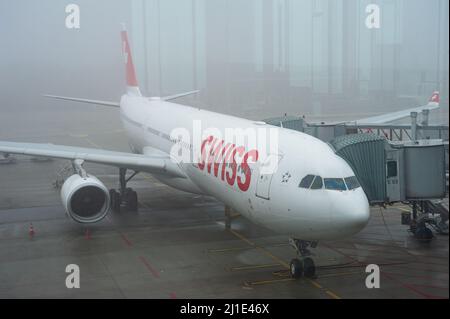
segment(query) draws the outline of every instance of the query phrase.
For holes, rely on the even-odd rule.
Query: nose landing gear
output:
[[[308,248],[314,248],[317,246],[317,242],[306,241],[297,239],[291,238],[289,242],[291,246],[295,249],[299,257],[292,260],[290,264],[290,273],[293,278],[297,279],[303,276],[307,278],[316,278],[316,267],[313,259],[311,258],[312,254]]]
[[[134,172],[130,177],[126,178],[126,174],[127,170],[122,168],[119,170],[120,186],[120,190],[111,189],[110,192],[111,206],[112,210],[116,212],[120,212],[122,206],[125,206],[126,210],[133,212],[137,212],[138,208],[138,197],[136,192],[131,188],[127,188],[127,183],[140,172]]]

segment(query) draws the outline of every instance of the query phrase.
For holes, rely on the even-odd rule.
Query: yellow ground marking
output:
[[[312,285],[319,289],[323,289],[323,287],[317,282],[313,280],[309,279],[307,279]]]
[[[233,247],[233,248],[215,249],[208,250],[208,253],[217,253],[230,252],[244,250],[248,250],[251,248],[247,247]]]
[[[326,290],[325,293],[332,297],[334,299],[342,299],[342,298],[331,291],[330,290]]]
[[[353,272],[344,272],[340,273],[326,274],[319,276],[322,278],[336,277],[343,276],[351,275],[356,274],[362,274],[361,272],[357,271]]]
[[[257,245],[239,233],[231,229],[229,231],[236,237],[240,239],[249,245],[259,250],[290,271],[290,265],[276,256],[266,249]],[[283,279],[276,279],[250,283],[253,285],[257,284],[258,285],[271,283],[291,281],[296,280],[292,278],[287,278]],[[318,282],[312,279],[308,279],[308,283],[309,282],[315,287],[320,290],[324,289]],[[328,289],[324,292],[334,299],[342,299],[338,295]]]
[[[287,268],[288,269],[290,269],[290,265],[276,256],[266,249],[262,247],[258,246],[246,238],[242,235],[233,230],[230,230],[230,232],[238,238],[245,242],[251,246],[261,251],[268,256],[274,260],[281,265]]]
[[[283,279],[278,279],[266,280],[249,282],[245,282],[246,285],[253,286],[271,284],[275,283],[286,282],[295,281],[295,279],[291,278],[285,278]]]
[[[221,253],[232,252],[237,251],[254,249],[256,247],[249,247],[245,246],[247,247],[236,247],[217,249],[210,249],[209,248],[208,253]],[[271,247],[281,247],[288,246],[288,244],[280,243],[279,244],[275,244],[269,246]]]
[[[233,271],[241,271],[257,269],[270,268],[276,267],[280,265],[277,263],[275,264],[269,264],[253,265],[247,266],[231,267],[230,270]]]

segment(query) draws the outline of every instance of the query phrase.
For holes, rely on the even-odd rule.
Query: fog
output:
[[[40,97],[44,93],[117,101],[124,92],[124,72],[119,33],[122,21],[128,25],[135,57],[135,62],[142,91],[149,96],[168,95],[195,89],[202,90],[197,96],[181,99],[180,102],[224,113],[258,119],[286,114],[307,116],[312,119],[347,119],[423,105],[434,90],[441,90],[443,109],[432,116],[436,123],[448,123],[448,114],[449,4],[447,0],[150,0],[71,0],[0,0],[0,136],[0,140],[30,138],[43,140],[45,136],[37,137],[38,128],[47,130],[48,135],[68,129],[76,130],[80,121],[96,130],[119,127],[117,110],[101,109],[91,106],[50,101]],[[68,29],[65,24],[67,14],[64,9],[72,2],[80,6],[80,29]],[[374,2],[381,8],[380,29],[368,29],[366,7]]]

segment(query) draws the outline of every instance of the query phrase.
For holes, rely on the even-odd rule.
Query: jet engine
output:
[[[95,223],[101,221],[106,216],[110,209],[110,197],[109,192],[103,183],[93,176],[88,176],[82,177],[77,174],[68,178],[63,185],[61,191],[61,196],[62,202],[67,213],[71,218],[77,222],[85,224]]]

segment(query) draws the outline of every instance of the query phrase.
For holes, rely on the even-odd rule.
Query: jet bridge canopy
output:
[[[385,148],[387,143],[386,139],[374,134],[357,134],[353,135],[345,135],[336,138],[329,143],[338,155],[345,159],[353,169],[370,202],[375,203],[386,202],[387,198],[386,189],[386,176],[385,153]]]

